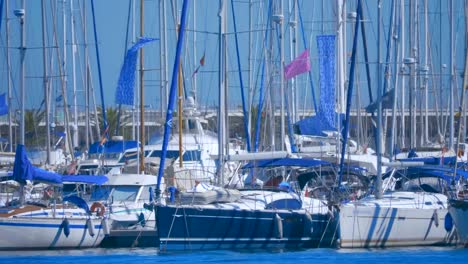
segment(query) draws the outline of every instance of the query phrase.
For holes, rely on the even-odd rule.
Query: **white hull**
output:
[[[447,231],[444,224],[448,211],[444,205],[445,202],[440,201],[440,206],[418,206],[416,201],[403,201],[407,206],[399,206],[397,199],[393,199],[394,205],[389,206],[388,199],[383,199],[384,203],[376,201],[373,204],[369,201],[362,203],[357,202],[348,204],[341,207],[340,212],[340,247],[345,248],[391,247],[396,246],[415,246],[438,245],[446,245],[452,242],[453,234],[453,230]],[[431,201],[431,197],[426,196],[426,202]]]
[[[68,218],[69,236],[65,235],[65,225],[63,219],[46,217],[17,217],[15,218],[0,218],[0,249],[5,250],[38,249],[67,248],[82,248],[95,247],[99,246],[104,237],[103,224],[101,219],[90,220],[94,228],[89,228],[87,224],[87,219],[78,219]],[[89,234],[94,232],[94,235]]]
[[[454,206],[452,205],[449,209],[449,211],[452,217],[459,237],[460,243],[466,245],[464,246],[468,246],[468,201],[464,201],[464,207],[461,203],[460,206]]]

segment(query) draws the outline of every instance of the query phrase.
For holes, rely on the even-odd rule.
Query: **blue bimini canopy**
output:
[[[437,177],[443,179],[449,183],[454,180],[458,181],[460,177],[468,178],[468,172],[461,170],[457,170],[454,178],[454,169],[449,167],[435,166],[425,166],[423,167],[409,167],[405,169],[399,170],[401,173],[394,174],[395,177],[405,177],[410,179],[424,177]],[[390,176],[392,172],[387,172],[382,178],[386,178]]]
[[[316,159],[308,159],[288,158],[284,158],[280,159],[274,159],[264,160],[256,162],[250,162],[244,166],[243,165],[243,169],[257,168],[274,167],[287,166],[292,167],[290,166],[305,167],[313,167],[325,165],[330,165],[331,163],[324,161]]]
[[[408,158],[398,159],[399,161],[406,162],[424,162],[424,164],[429,165],[451,165],[455,164],[456,160],[456,156],[449,156],[447,157],[418,157]]]
[[[131,148],[135,148],[139,146],[138,141],[130,140],[110,140],[101,145],[101,142],[96,142],[90,145],[89,151],[88,152],[89,154],[104,153],[122,153],[126,150]]]

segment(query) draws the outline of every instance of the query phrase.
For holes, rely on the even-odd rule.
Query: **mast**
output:
[[[453,0],[450,0],[450,27],[449,31],[450,37],[450,60],[449,64],[450,78],[450,85],[449,106],[450,112],[449,119],[449,129],[450,133],[449,138],[449,149],[453,149],[454,137],[454,81],[454,65],[453,67],[454,57],[453,59],[454,54],[453,49],[454,51],[454,34],[453,30],[454,20],[454,4]]]
[[[43,49],[42,47],[43,57],[43,73],[44,97],[46,116],[45,114],[46,124],[46,159],[45,163],[50,164],[51,147],[50,149],[51,136],[49,115],[50,111],[50,107],[49,100],[50,102],[49,93],[49,82],[47,70],[47,57],[46,38],[46,34],[45,30],[46,26],[45,3],[45,0],[41,0],[42,27],[42,41]]]
[[[361,0],[358,0],[357,7],[357,13],[353,39],[352,53],[351,56],[350,69],[348,87],[347,95],[346,106],[345,122],[342,134],[343,140],[340,159],[340,168],[339,173],[338,186],[341,186],[344,170],[344,164],[347,144],[348,136],[350,113],[351,109],[352,95],[354,84],[355,72],[356,60],[357,46],[357,42],[359,31],[360,20],[362,19],[362,7]]]
[[[398,1],[393,1],[394,7],[395,22],[396,26],[391,25],[394,27],[392,36],[394,37],[395,41],[395,48],[396,48],[394,57],[395,59],[395,64],[394,71],[395,69],[394,88],[394,96],[392,104],[391,135],[390,139],[389,152],[390,161],[394,160],[394,153],[395,145],[397,141],[398,130],[397,129],[397,105],[398,91],[400,87],[399,84],[399,70],[401,67],[399,62],[401,61],[401,51],[400,47],[401,43],[401,39],[400,39],[402,27],[400,18],[401,20],[402,13],[398,11]]]
[[[375,187],[376,191],[375,198],[380,199],[382,195],[381,191],[382,185],[382,181],[381,177],[382,171],[382,141],[385,139],[382,139],[382,80],[381,82],[382,76],[381,49],[381,31],[380,29],[382,2],[383,1],[379,0],[378,5],[378,24],[377,22],[378,30],[378,48],[377,46],[378,54],[378,75],[377,96],[377,100],[378,104],[377,109],[377,127],[376,131],[377,143],[376,147],[377,157],[377,169],[376,185]]]
[[[25,60],[26,46],[25,35],[26,31],[25,30],[25,0],[22,0],[21,5],[21,9],[14,10],[15,15],[20,19],[20,78],[20,138],[18,142],[19,144],[24,145],[25,143]]]
[[[164,127],[164,134],[162,146],[162,150],[157,182],[156,189],[155,191],[156,193],[155,197],[157,201],[160,197],[160,191],[161,181],[164,171],[165,164],[165,160],[167,153],[167,148],[169,140],[169,135],[171,130],[172,122],[172,115],[176,93],[176,87],[178,70],[178,66],[180,59],[184,37],[185,29],[185,25],[188,2],[188,0],[184,0],[183,3],[181,19],[179,32],[178,34],[176,51],[173,70],[172,74],[171,85],[169,93],[168,104],[168,108],[166,112],[166,119]]]
[[[8,99],[8,107],[12,108],[11,107],[12,99],[11,78],[11,69],[10,56],[10,52],[7,52],[6,56],[7,70],[7,77]],[[12,120],[12,116],[11,111],[8,111],[8,124],[9,146],[8,148],[9,152],[13,152],[13,139]],[[5,13],[6,19],[6,45],[8,49],[9,47],[9,20],[10,22],[9,15],[9,1],[5,1],[5,6],[6,12]]]
[[[76,52],[75,29],[75,23],[74,10],[73,0],[70,0],[70,11],[71,43],[71,48],[72,48],[71,52],[72,56],[72,74],[73,96],[73,123],[72,127],[73,133],[73,144],[72,144],[74,148],[78,147],[79,143],[78,144],[79,139],[78,124],[78,112],[77,99],[76,76],[75,58]]]
[[[160,96],[161,104],[160,102],[161,108],[161,118],[163,118],[165,109],[167,109],[167,96],[168,92],[167,89],[168,79],[167,64],[168,66],[167,59],[167,38],[166,17],[166,13],[165,0],[160,0],[160,34],[161,38],[160,53],[161,54],[160,58],[161,72],[160,70],[161,88]]]
[[[86,14],[86,1],[83,1],[83,7],[82,5],[83,11],[82,16],[84,45],[85,69],[84,91],[85,95],[85,140],[86,148],[89,148],[90,144],[90,125],[88,121],[90,120],[89,103],[90,100],[89,95],[89,87],[90,77],[88,55],[87,32],[86,27],[87,29],[87,22],[86,24],[87,19]]]
[[[179,62],[178,69],[179,67],[178,76],[178,121],[179,131],[178,135],[179,139],[179,167],[182,168],[183,166],[183,135],[182,137],[183,129],[183,86],[182,65],[182,59],[180,59]],[[180,28],[180,25],[178,25],[178,28]]]
[[[281,146],[280,150],[284,151],[285,145],[284,141],[285,139],[285,105],[284,74],[284,31],[283,0],[280,0],[279,13],[279,18],[277,22],[280,24],[280,81],[280,99],[281,97],[280,104],[280,126],[281,134],[280,132],[281,137],[280,146]],[[273,113],[273,122],[275,122],[275,116]]]
[[[57,60],[59,61],[58,66],[59,74],[61,77],[60,79],[61,83],[61,87],[63,99],[64,109],[64,128],[66,133],[65,140],[65,147],[69,149],[72,149],[71,144],[72,146],[71,141],[69,125],[69,116],[67,99],[66,86],[66,78],[65,76],[66,74],[64,70],[63,65],[59,62],[63,62],[59,49],[57,49]],[[54,12],[52,13],[52,17],[54,32],[54,40],[55,46],[59,46],[56,28],[55,19],[56,16]],[[69,153],[72,159],[74,159],[74,153],[75,152],[71,151]]]
[[[460,141],[464,139],[462,132],[462,120],[464,116],[465,108],[465,95],[468,89],[468,51],[465,46],[465,55],[464,70],[462,84],[462,92],[460,100],[459,111],[459,118],[457,130],[457,136],[456,149],[455,147],[456,153],[456,157],[458,157],[458,152]],[[465,40],[468,40],[468,4],[464,4],[465,24]],[[454,173],[453,175],[455,179],[457,168],[457,158],[455,158]],[[466,41],[465,44],[466,46]]]
[[[403,148],[405,147],[405,134],[406,136],[405,120],[405,74],[402,74],[400,84],[401,90],[400,94],[401,98],[400,103],[401,101],[401,120],[400,127],[401,125],[400,140],[400,147]],[[405,0],[400,0],[400,34],[401,38],[400,42],[401,58],[405,58],[405,14],[406,16],[405,9]],[[401,69],[403,69],[405,63],[401,63]]]
[[[424,98],[425,111],[424,120],[424,143],[428,143],[429,141],[429,131],[428,106],[429,108],[428,101],[428,80],[429,76],[427,75],[429,70],[429,66],[428,62],[429,58],[429,45],[430,45],[428,37],[429,26],[428,17],[428,0],[424,0],[424,28],[425,26],[424,35],[424,46],[425,48],[423,72],[424,74],[423,78],[424,78],[423,82],[424,92],[425,93]]]
[[[225,22],[226,14],[226,7],[225,0],[219,0],[220,9],[218,14],[219,16],[219,79],[219,101],[218,124],[219,127],[218,132],[218,158],[219,162],[218,173],[218,185],[222,185],[224,182],[224,170],[223,170],[225,154],[224,152],[225,150],[224,145],[226,140],[225,135],[226,130],[225,129],[226,125],[225,120],[226,116],[225,109],[225,92],[226,80],[225,80],[227,67],[226,58],[226,20]]]
[[[140,51],[140,143],[141,141],[140,148],[140,171],[144,173],[145,170],[144,157],[145,131],[144,120],[144,48],[142,47]],[[144,0],[140,0],[140,37],[144,37]]]

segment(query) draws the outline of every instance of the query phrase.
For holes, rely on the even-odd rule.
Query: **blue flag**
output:
[[[319,35],[317,38],[319,65],[320,87],[320,92],[319,117],[323,127],[334,128],[336,124],[335,101],[335,71],[336,73],[335,64],[335,35]]]
[[[4,93],[2,94],[0,94],[0,116],[8,114],[8,106],[6,100],[6,94]]]
[[[128,50],[122,66],[120,74],[116,91],[116,104],[133,105],[134,103],[134,90],[135,76],[136,66],[138,51],[141,47],[150,42],[158,40],[154,38],[140,38],[138,42]]]

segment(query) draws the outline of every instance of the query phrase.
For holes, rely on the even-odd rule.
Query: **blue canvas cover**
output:
[[[274,159],[264,160],[256,162],[251,162],[242,167],[245,169],[255,168],[274,167],[287,166],[308,167],[314,167],[324,165],[330,165],[330,163],[329,162],[316,159],[307,159],[287,158],[283,158],[281,159]]]
[[[0,94],[0,116],[8,114],[8,106],[6,100],[6,94],[4,93],[2,94]]]
[[[109,140],[103,144],[102,145],[100,141],[94,143],[90,145],[88,153],[90,154],[103,153],[123,153],[125,150],[138,147],[139,146],[138,141],[130,140]]]
[[[79,197],[75,195],[71,195],[73,196],[64,197],[63,200],[65,202],[69,202],[74,204],[78,207],[83,209],[89,214],[90,214],[90,210],[88,205],[86,201],[80,197]]]

